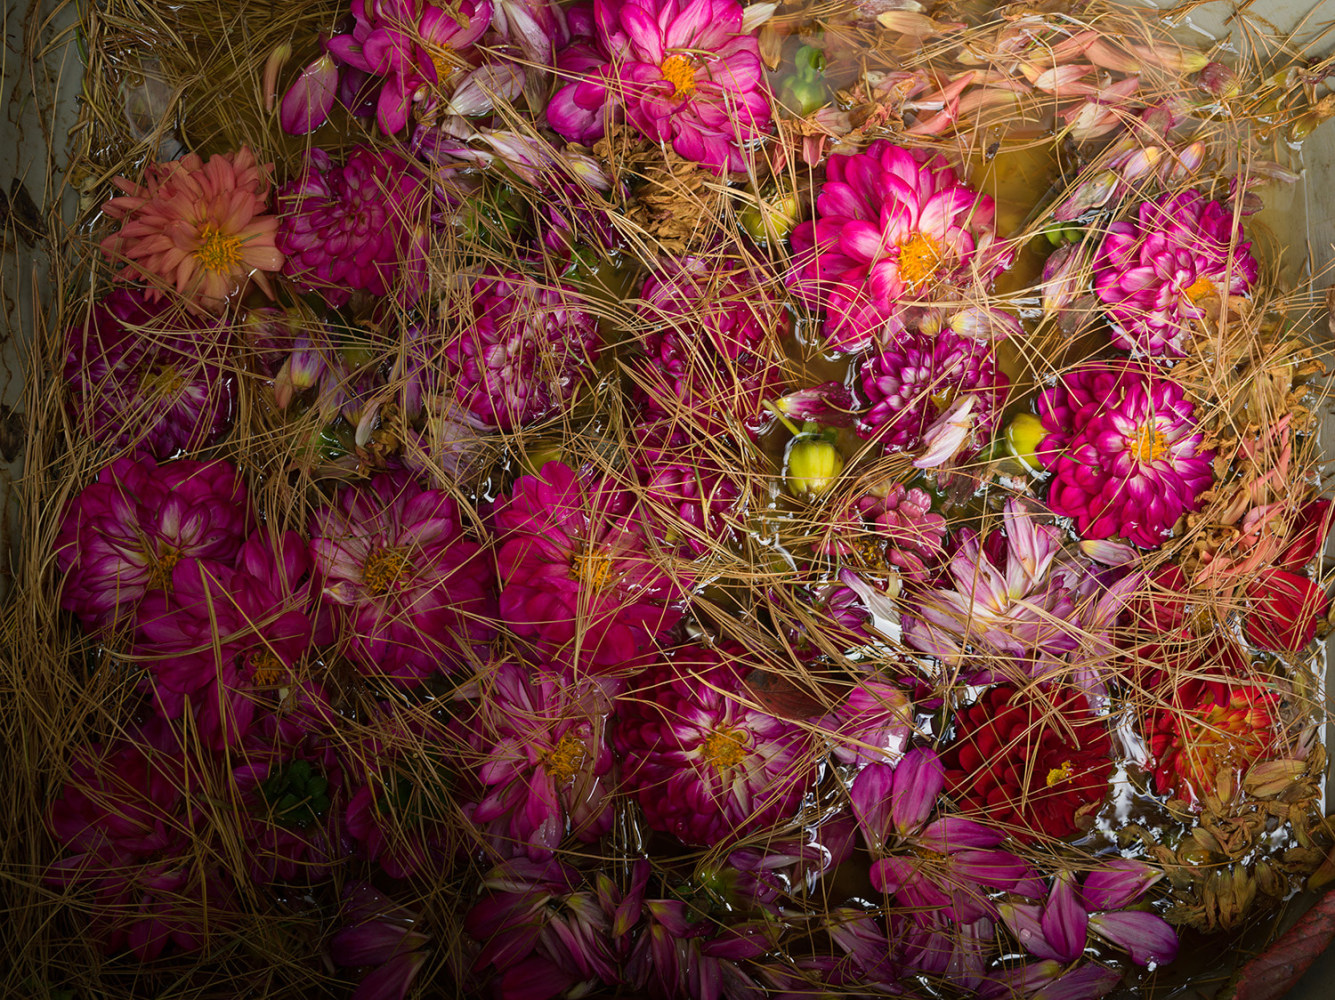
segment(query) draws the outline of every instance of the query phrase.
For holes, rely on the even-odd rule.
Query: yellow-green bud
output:
[[[803,437],[794,440],[789,446],[787,458],[787,479],[789,490],[793,495],[818,494],[827,490],[844,467],[843,457],[832,443],[815,437]]]
[[[523,470],[526,474],[537,476],[541,479],[541,469],[549,462],[563,462],[563,448],[559,442],[538,446],[530,449],[521,458],[520,463]]]
[[[1045,467],[1038,453],[1039,446],[1048,433],[1039,417],[1030,413],[1021,413],[1014,418],[1005,429],[1006,442],[1012,454],[1031,471],[1037,472]]]
[[[781,194],[746,208],[740,214],[740,222],[751,237],[759,243],[779,243],[786,239],[797,223],[800,211],[800,203],[795,194]]]

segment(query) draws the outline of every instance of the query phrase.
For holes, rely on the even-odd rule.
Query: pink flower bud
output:
[[[288,134],[303,135],[312,132],[326,121],[333,105],[339,81],[338,69],[332,57],[326,53],[303,69],[300,75],[284,95],[279,112],[280,127]]]

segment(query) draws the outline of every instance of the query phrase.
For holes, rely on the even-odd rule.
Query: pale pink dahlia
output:
[[[352,150],[343,166],[336,168],[326,151],[312,147],[304,175],[284,187],[278,196],[283,215],[277,243],[288,257],[284,273],[317,292],[333,307],[345,305],[355,290],[382,297],[392,295],[405,307],[415,303],[425,288],[427,240],[423,210],[428,191],[420,171],[398,153],[361,146]]]
[[[742,31],[742,7],[734,0],[628,0],[599,7],[595,30],[597,44],[611,58],[590,80],[573,82],[555,94],[546,112],[552,128],[570,140],[587,139],[592,131],[601,132],[604,105],[612,101],[609,90],[622,102],[627,121],[654,142],[670,142],[677,154],[721,172],[746,170],[749,149],[771,130],[771,110],[756,38]]]
[[[1113,322],[1113,341],[1118,347],[1151,355],[1184,356],[1194,322],[1206,318],[1205,300],[1246,293],[1256,279],[1259,267],[1231,210],[1217,201],[1209,201],[1196,189],[1163,196],[1139,206],[1136,220],[1111,223],[1094,261],[1094,286]]]
[[[98,478],[73,500],[65,512],[55,547],[58,568],[65,576],[61,606],[79,616],[88,629],[110,624],[133,612],[147,591],[170,587],[174,567],[185,558],[230,568],[252,519],[244,483],[230,462],[177,461],[160,465],[151,460],[122,458],[103,469]]]
[[[123,447],[136,441],[157,458],[168,458],[182,450],[205,447],[217,441],[230,427],[235,400],[235,377],[219,368],[224,359],[223,333],[171,312],[167,304],[153,304],[141,290],[117,288],[93,306],[84,322],[67,330],[65,376],[71,392],[71,407],[80,428],[94,441]]]
[[[220,313],[249,277],[271,296],[267,273],[281,270],[285,258],[275,245],[278,217],[266,214],[270,195],[270,165],[259,165],[247,147],[235,153],[215,154],[206,164],[193,152],[178,160],[149,165],[141,186],[119,176],[113,182],[124,194],[103,204],[104,215],[122,222],[120,229],[102,241],[102,251],[115,262],[126,263],[117,276],[127,280],[144,279],[148,284],[146,295],[155,301],[171,288],[193,309]]]
[[[862,394],[870,408],[860,416],[856,427],[860,436],[881,442],[889,450],[915,451],[930,427],[963,396],[974,398],[971,426],[964,449],[970,455],[985,446],[995,431],[1010,380],[996,366],[990,344],[959,336],[947,327],[934,335],[915,331],[885,346],[876,347],[863,361],[860,372]]]
[[[897,322],[908,304],[959,297],[961,288],[977,281],[985,285],[1009,264],[1012,253],[993,247],[995,209],[991,197],[979,195],[960,183],[943,158],[918,150],[911,151],[881,140],[860,154],[830,156],[825,182],[816,200],[816,218],[796,226],[791,236],[796,268],[788,277],[788,284],[806,304],[825,311],[827,344],[843,351],[860,350],[887,330],[897,335]]]
[[[323,596],[333,603],[347,643],[347,652],[360,671],[410,685],[436,673],[449,672],[486,644],[494,632],[494,577],[482,547],[464,535],[456,502],[446,493],[425,489],[403,477],[381,475],[361,489],[346,488],[336,502],[317,510],[311,522],[311,548],[316,570],[324,580]]]
[[[815,749],[811,736],[802,726],[751,707],[755,700],[743,684],[747,666],[740,648],[713,649],[696,645],[643,674],[635,688],[620,699],[612,741],[624,760],[626,786],[644,811],[649,827],[674,834],[686,844],[707,846],[755,832],[791,818],[815,774]]]
[[[595,316],[581,308],[582,298],[572,285],[547,286],[519,273],[490,270],[474,282],[470,300],[459,320],[460,332],[446,343],[443,353],[448,370],[458,376],[456,399],[484,426],[507,431],[531,424],[563,410],[589,375],[599,353],[599,336]]]
[[[594,682],[575,680],[556,671],[538,670],[507,663],[483,681],[484,696],[475,716],[465,721],[478,760],[477,777],[483,794],[462,808],[502,856],[524,854],[534,860],[546,860],[569,834],[586,843],[597,840],[610,829],[612,821],[612,757],[604,732],[609,705],[601,688]]]
[[[1053,474],[1048,500],[1052,511],[1074,518],[1077,532],[1086,540],[1120,536],[1146,549],[1159,547],[1183,513],[1198,509],[1201,494],[1212,485],[1211,452],[1199,449],[1204,437],[1197,429],[1193,407],[1178,384],[1133,363],[1092,363],[1065,375],[1056,387],[1043,391],[1038,400],[1039,417],[1048,433],[1039,446],[1042,459]]]
[[[639,664],[654,652],[656,640],[680,622],[685,583],[662,566],[633,495],[605,479],[586,481],[561,462],[548,462],[537,476],[522,476],[494,514],[501,543],[497,558],[501,578],[500,613],[518,636],[534,643],[540,654],[563,664],[576,664],[587,670],[605,671]]]

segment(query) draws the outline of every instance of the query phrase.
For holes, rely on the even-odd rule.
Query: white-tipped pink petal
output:
[[[956,455],[970,436],[973,426],[973,411],[977,402],[977,396],[970,395],[956,401],[923,435],[922,441],[925,448],[922,454],[913,461],[913,466],[920,469],[935,468],[944,464]]]

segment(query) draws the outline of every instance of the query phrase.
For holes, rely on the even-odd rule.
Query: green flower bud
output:
[[[804,436],[793,440],[788,447],[786,477],[790,493],[797,497],[806,494],[818,495],[828,489],[844,467],[843,457],[833,443],[817,437]]]
[[[1031,472],[1041,471],[1045,466],[1038,452],[1039,446],[1048,433],[1039,417],[1030,413],[1020,413],[1005,428],[1005,439],[1012,454]]]
[[[740,215],[741,225],[757,243],[778,243],[784,241],[798,222],[800,211],[800,203],[796,195],[791,193],[781,193],[743,210]]]
[[[828,92],[823,80],[802,76],[792,76],[784,79],[780,92],[780,103],[801,116],[807,116],[828,102]]]

